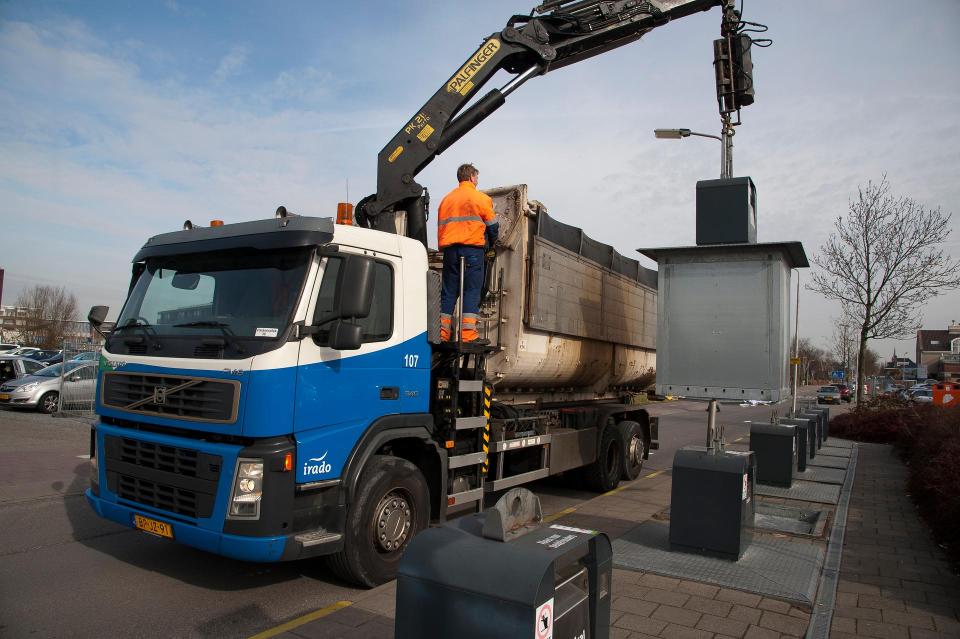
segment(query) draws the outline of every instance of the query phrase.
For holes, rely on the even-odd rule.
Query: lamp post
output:
[[[717,140],[721,142],[721,179],[732,178],[732,142],[733,128],[724,126],[724,136],[721,136],[696,132],[686,128],[670,129],[654,129],[655,138],[662,139],[680,139],[692,136],[710,138]]]

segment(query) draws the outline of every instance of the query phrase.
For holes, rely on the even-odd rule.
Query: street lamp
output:
[[[655,138],[662,139],[679,139],[692,136],[710,138],[721,141],[721,179],[730,178],[732,175],[732,128],[728,134],[723,137],[716,135],[695,132],[686,128],[680,128],[676,129],[654,129]]]

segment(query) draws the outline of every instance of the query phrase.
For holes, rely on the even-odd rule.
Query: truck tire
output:
[[[622,441],[619,432],[615,426],[607,426],[604,430],[597,451],[597,460],[584,468],[584,480],[589,488],[598,492],[606,492],[616,488],[620,481],[623,464]]]
[[[360,477],[355,497],[347,512],[343,549],[327,558],[328,565],[336,575],[347,581],[368,587],[374,587],[395,578],[400,558],[411,538],[426,527],[430,518],[429,490],[423,475],[416,466],[404,459],[378,455],[371,458]]]
[[[644,461],[644,455],[646,451],[647,441],[643,428],[639,423],[632,421],[621,421],[615,426],[620,435],[622,459],[621,468],[621,479],[631,481],[637,478],[642,470]]]

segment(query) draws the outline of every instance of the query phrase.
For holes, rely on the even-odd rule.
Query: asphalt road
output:
[[[85,423],[0,409],[0,637],[246,637],[338,601],[351,599],[358,590],[331,577],[320,560],[268,565],[241,562],[200,552],[101,520],[89,508],[82,494],[89,481],[89,430]],[[651,405],[651,413],[661,417],[661,447],[646,464],[645,471],[669,469],[676,448],[705,442],[706,403],[679,401]],[[596,496],[560,478],[542,481],[530,486],[540,497],[546,515],[570,508]],[[773,408],[724,405],[719,416],[729,442],[748,434],[747,420],[768,421]]]

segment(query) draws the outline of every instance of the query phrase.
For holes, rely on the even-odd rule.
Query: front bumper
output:
[[[43,390],[28,391],[30,392],[4,391],[0,391],[0,406],[6,406],[32,408],[36,408],[39,402],[39,398],[43,394]]]
[[[329,554],[342,549],[342,536],[335,533],[317,535],[317,530],[341,532],[346,510],[341,504],[339,485],[301,495],[297,495],[292,472],[276,472],[276,459],[291,447],[281,439],[265,440],[248,447],[212,443],[153,433],[135,432],[100,423],[93,431],[97,458],[97,476],[85,494],[91,507],[99,516],[134,529],[134,516],[138,515],[168,524],[172,529],[174,541],[215,554],[250,562],[277,562]],[[117,473],[138,472],[118,463],[105,445],[105,439],[118,437],[172,447],[186,448],[221,456],[222,464],[210,512],[191,517],[122,496],[117,491]],[[232,492],[237,457],[264,458],[266,469],[260,519],[246,521],[226,518],[227,505]],[[152,470],[145,478],[159,487],[166,480]]]

